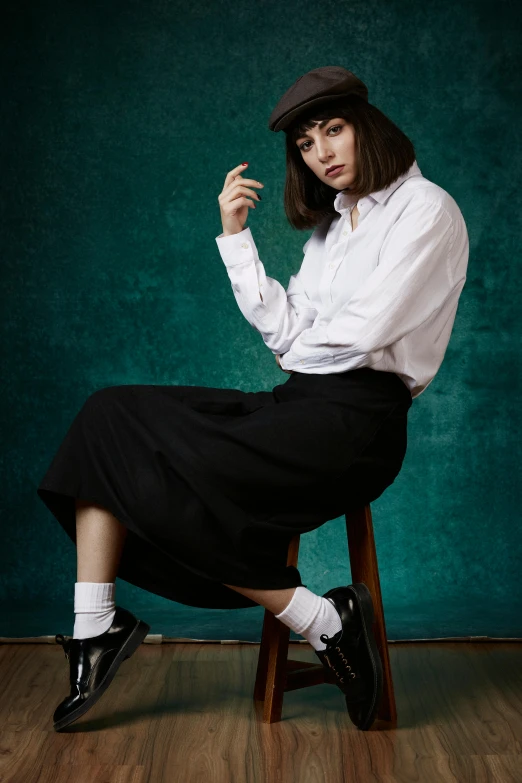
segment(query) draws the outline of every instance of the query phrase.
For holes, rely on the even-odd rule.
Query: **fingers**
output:
[[[253,197],[256,201],[261,201],[261,196],[256,191],[246,187],[244,184],[232,183],[232,187],[220,194],[218,200],[222,203],[227,203],[241,196],[241,195]]]
[[[244,179],[240,174],[246,170],[248,164],[241,164],[233,169],[227,174],[222,192],[219,194],[218,199],[222,219],[227,221],[231,218],[240,217],[243,224],[247,214],[245,207],[256,209],[255,201],[261,201],[261,196],[251,187],[264,188],[264,184],[252,179]],[[251,185],[250,189],[247,185]],[[250,196],[253,198],[246,198]]]
[[[250,182],[255,182],[250,180],[243,180],[241,177],[241,182],[233,181],[230,186],[226,189],[218,196],[218,200],[221,209],[226,209],[230,204],[234,204],[236,208],[240,205],[249,204],[255,208],[255,204],[254,201],[261,201],[261,197],[256,191],[249,188],[243,183]],[[253,197],[250,200],[247,196]]]
[[[241,172],[246,170],[248,166],[248,163],[244,164],[241,164],[230,171],[227,175],[225,179],[223,190],[238,176]]]
[[[240,164],[240,165],[231,170],[226,176],[222,193],[224,193],[240,181],[243,184],[247,184],[263,188],[263,184],[253,179],[244,179],[240,176],[242,172],[246,171],[248,164]]]

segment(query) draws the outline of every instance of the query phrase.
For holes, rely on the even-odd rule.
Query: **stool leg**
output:
[[[259,654],[254,692],[254,699],[263,702],[263,722],[268,723],[276,722],[281,720],[284,693],[286,681],[288,652],[290,628],[278,620],[272,612],[265,609],[262,636]]]
[[[284,691],[287,682],[289,638],[290,634],[290,628],[276,618],[273,613],[265,609],[261,642],[260,646],[254,691],[254,700],[263,702],[263,722],[268,723],[276,722],[281,720]],[[300,537],[298,533],[291,538],[288,549],[287,564],[297,567]]]
[[[374,634],[383,665],[383,695],[377,715],[378,719],[396,725],[397,717],[396,707],[385,622],[372,518],[370,504],[346,513],[347,536],[352,578],[353,583],[362,582],[366,584],[371,593],[375,609]]]

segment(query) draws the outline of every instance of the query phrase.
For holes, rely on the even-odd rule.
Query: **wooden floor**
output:
[[[178,783],[361,783],[403,781],[424,783],[471,782],[522,783],[522,643],[423,642],[390,644],[390,649],[398,711],[398,726],[394,730],[361,732],[350,721],[341,691],[336,686],[325,684],[285,693],[282,722],[269,725],[259,722],[252,696],[259,645],[190,643],[142,645],[132,658],[123,663],[108,690],[88,713],[62,733],[52,730],[53,710],[68,693],[68,664],[60,646],[41,644],[0,644],[0,782],[5,783]],[[290,644],[291,658],[318,661],[308,645]]]

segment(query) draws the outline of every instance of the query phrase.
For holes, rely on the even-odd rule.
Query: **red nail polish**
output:
[[[246,163],[242,163],[241,165],[246,166],[244,165],[248,165],[247,161]]]

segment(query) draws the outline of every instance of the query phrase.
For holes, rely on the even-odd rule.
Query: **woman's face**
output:
[[[333,118],[315,126],[304,135],[298,138],[295,142],[305,163],[321,181],[337,190],[343,190],[351,185],[356,175],[355,146],[354,126],[342,118]],[[338,172],[334,171],[332,176],[327,176],[326,171],[333,166],[344,166]]]

